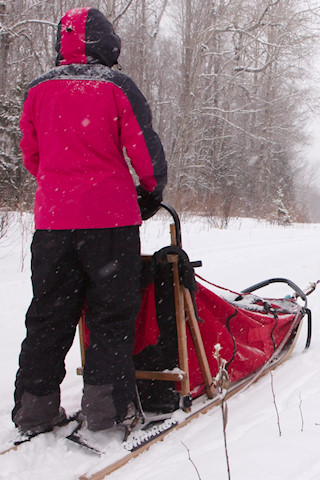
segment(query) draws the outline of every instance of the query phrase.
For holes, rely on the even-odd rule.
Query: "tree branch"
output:
[[[270,4],[265,7],[264,11],[263,11],[258,19],[255,24],[248,28],[247,31],[251,31],[261,26],[262,21],[265,16],[269,10],[280,2],[280,0],[275,0]]]
[[[299,404],[299,408],[301,419],[301,432],[305,431],[304,430],[304,421],[302,409],[302,399],[301,392],[299,396],[300,399]]]
[[[121,17],[122,16],[124,15],[130,6],[132,4],[133,0],[129,0],[127,4],[119,14],[113,19],[113,23],[116,23]]]
[[[191,457],[189,448],[185,445],[183,441],[181,441],[182,444],[186,449],[188,453],[188,458],[189,460],[192,464],[198,476],[198,479],[201,480],[201,478],[199,472],[195,463],[192,459]]]
[[[280,419],[278,410],[277,406],[275,393],[274,389],[273,378],[273,373],[274,372],[270,371],[271,381],[271,388],[273,397],[273,401],[275,408],[277,418],[277,422],[278,426],[279,436],[281,437],[282,434],[280,424]]]
[[[10,30],[13,30],[23,25],[24,25],[31,23],[35,23],[47,25],[52,27],[56,29],[57,28],[57,24],[45,20],[37,19],[29,19],[19,22],[11,27]]]
[[[235,70],[237,72],[244,71],[248,73],[259,73],[265,71],[268,67],[270,65],[274,62],[274,57],[272,57],[272,58],[262,66],[260,67],[254,68],[242,66],[235,67],[234,71]]]
[[[163,16],[165,12],[167,6],[168,0],[164,0],[161,11],[157,19],[156,19],[154,32],[152,35],[153,38],[157,38],[156,37],[158,33],[160,24]]]

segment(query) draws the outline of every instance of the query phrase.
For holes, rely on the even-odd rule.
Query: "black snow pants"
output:
[[[135,396],[135,374],[132,356],[135,331],[135,322],[140,305],[140,243],[138,226],[116,228],[81,230],[37,230],[34,235],[31,249],[32,253],[32,274],[33,298],[26,316],[27,335],[22,344],[18,371],[16,379],[14,417],[21,405],[21,399],[25,391],[40,398],[60,391],[60,385],[65,375],[65,357],[73,342],[77,324],[84,304],[86,309],[85,319],[90,332],[90,345],[86,352],[86,359],[84,371],[84,385],[97,386],[112,385],[105,390],[111,392],[117,414],[122,416],[128,404]]]

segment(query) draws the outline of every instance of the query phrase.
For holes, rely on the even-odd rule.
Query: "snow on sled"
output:
[[[174,222],[171,226],[171,245],[156,252],[151,256],[143,256],[142,281],[142,303],[136,324],[136,337],[134,353],[138,391],[143,412],[152,412],[156,414],[170,414],[180,409],[185,414],[174,426],[181,426],[196,416],[221,402],[221,378],[227,397],[232,395],[287,359],[295,346],[302,324],[302,319],[306,314],[308,321],[308,335],[306,347],[311,343],[311,314],[307,306],[306,294],[290,280],[280,278],[267,280],[246,289],[239,293],[227,291],[225,298],[215,293],[196,281],[194,270],[201,262],[190,262],[188,256],[182,249],[180,222],[175,210],[164,202],[162,206],[171,214]],[[271,283],[284,283],[292,289],[292,295],[287,298],[262,298],[255,292]],[[80,323],[80,338],[83,366],[85,361],[85,351],[91,339],[83,317]],[[138,453],[129,452],[125,457],[102,470],[102,474],[106,475],[119,468]],[[101,476],[82,476],[91,479],[105,478]]]

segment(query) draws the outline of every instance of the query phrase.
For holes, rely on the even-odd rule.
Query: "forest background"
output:
[[[320,1],[310,0],[90,0],[0,0],[0,210],[32,211],[35,182],[23,166],[19,147],[20,135],[18,124],[27,85],[32,79],[54,67],[55,58],[55,41],[57,24],[66,9],[91,5],[101,10],[112,22],[122,41],[122,51],[119,61],[123,72],[131,76],[145,95],[152,109],[154,127],[162,139],[169,166],[169,181],[164,198],[181,213],[186,211],[210,217],[221,227],[226,226],[231,217],[248,217],[263,218],[280,223],[320,221],[319,160],[311,165],[306,154],[311,138],[309,126],[319,111],[320,103],[317,58],[320,45]]]

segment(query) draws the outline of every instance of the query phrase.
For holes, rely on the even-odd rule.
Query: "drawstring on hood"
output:
[[[61,19],[58,26],[57,39],[55,48],[57,52],[56,65],[57,66],[75,63],[86,63],[95,64],[99,63],[111,67],[117,63],[121,48],[121,42],[119,36],[114,33],[113,26],[101,12],[94,8],[88,7],[86,8],[75,8],[67,11]]]

